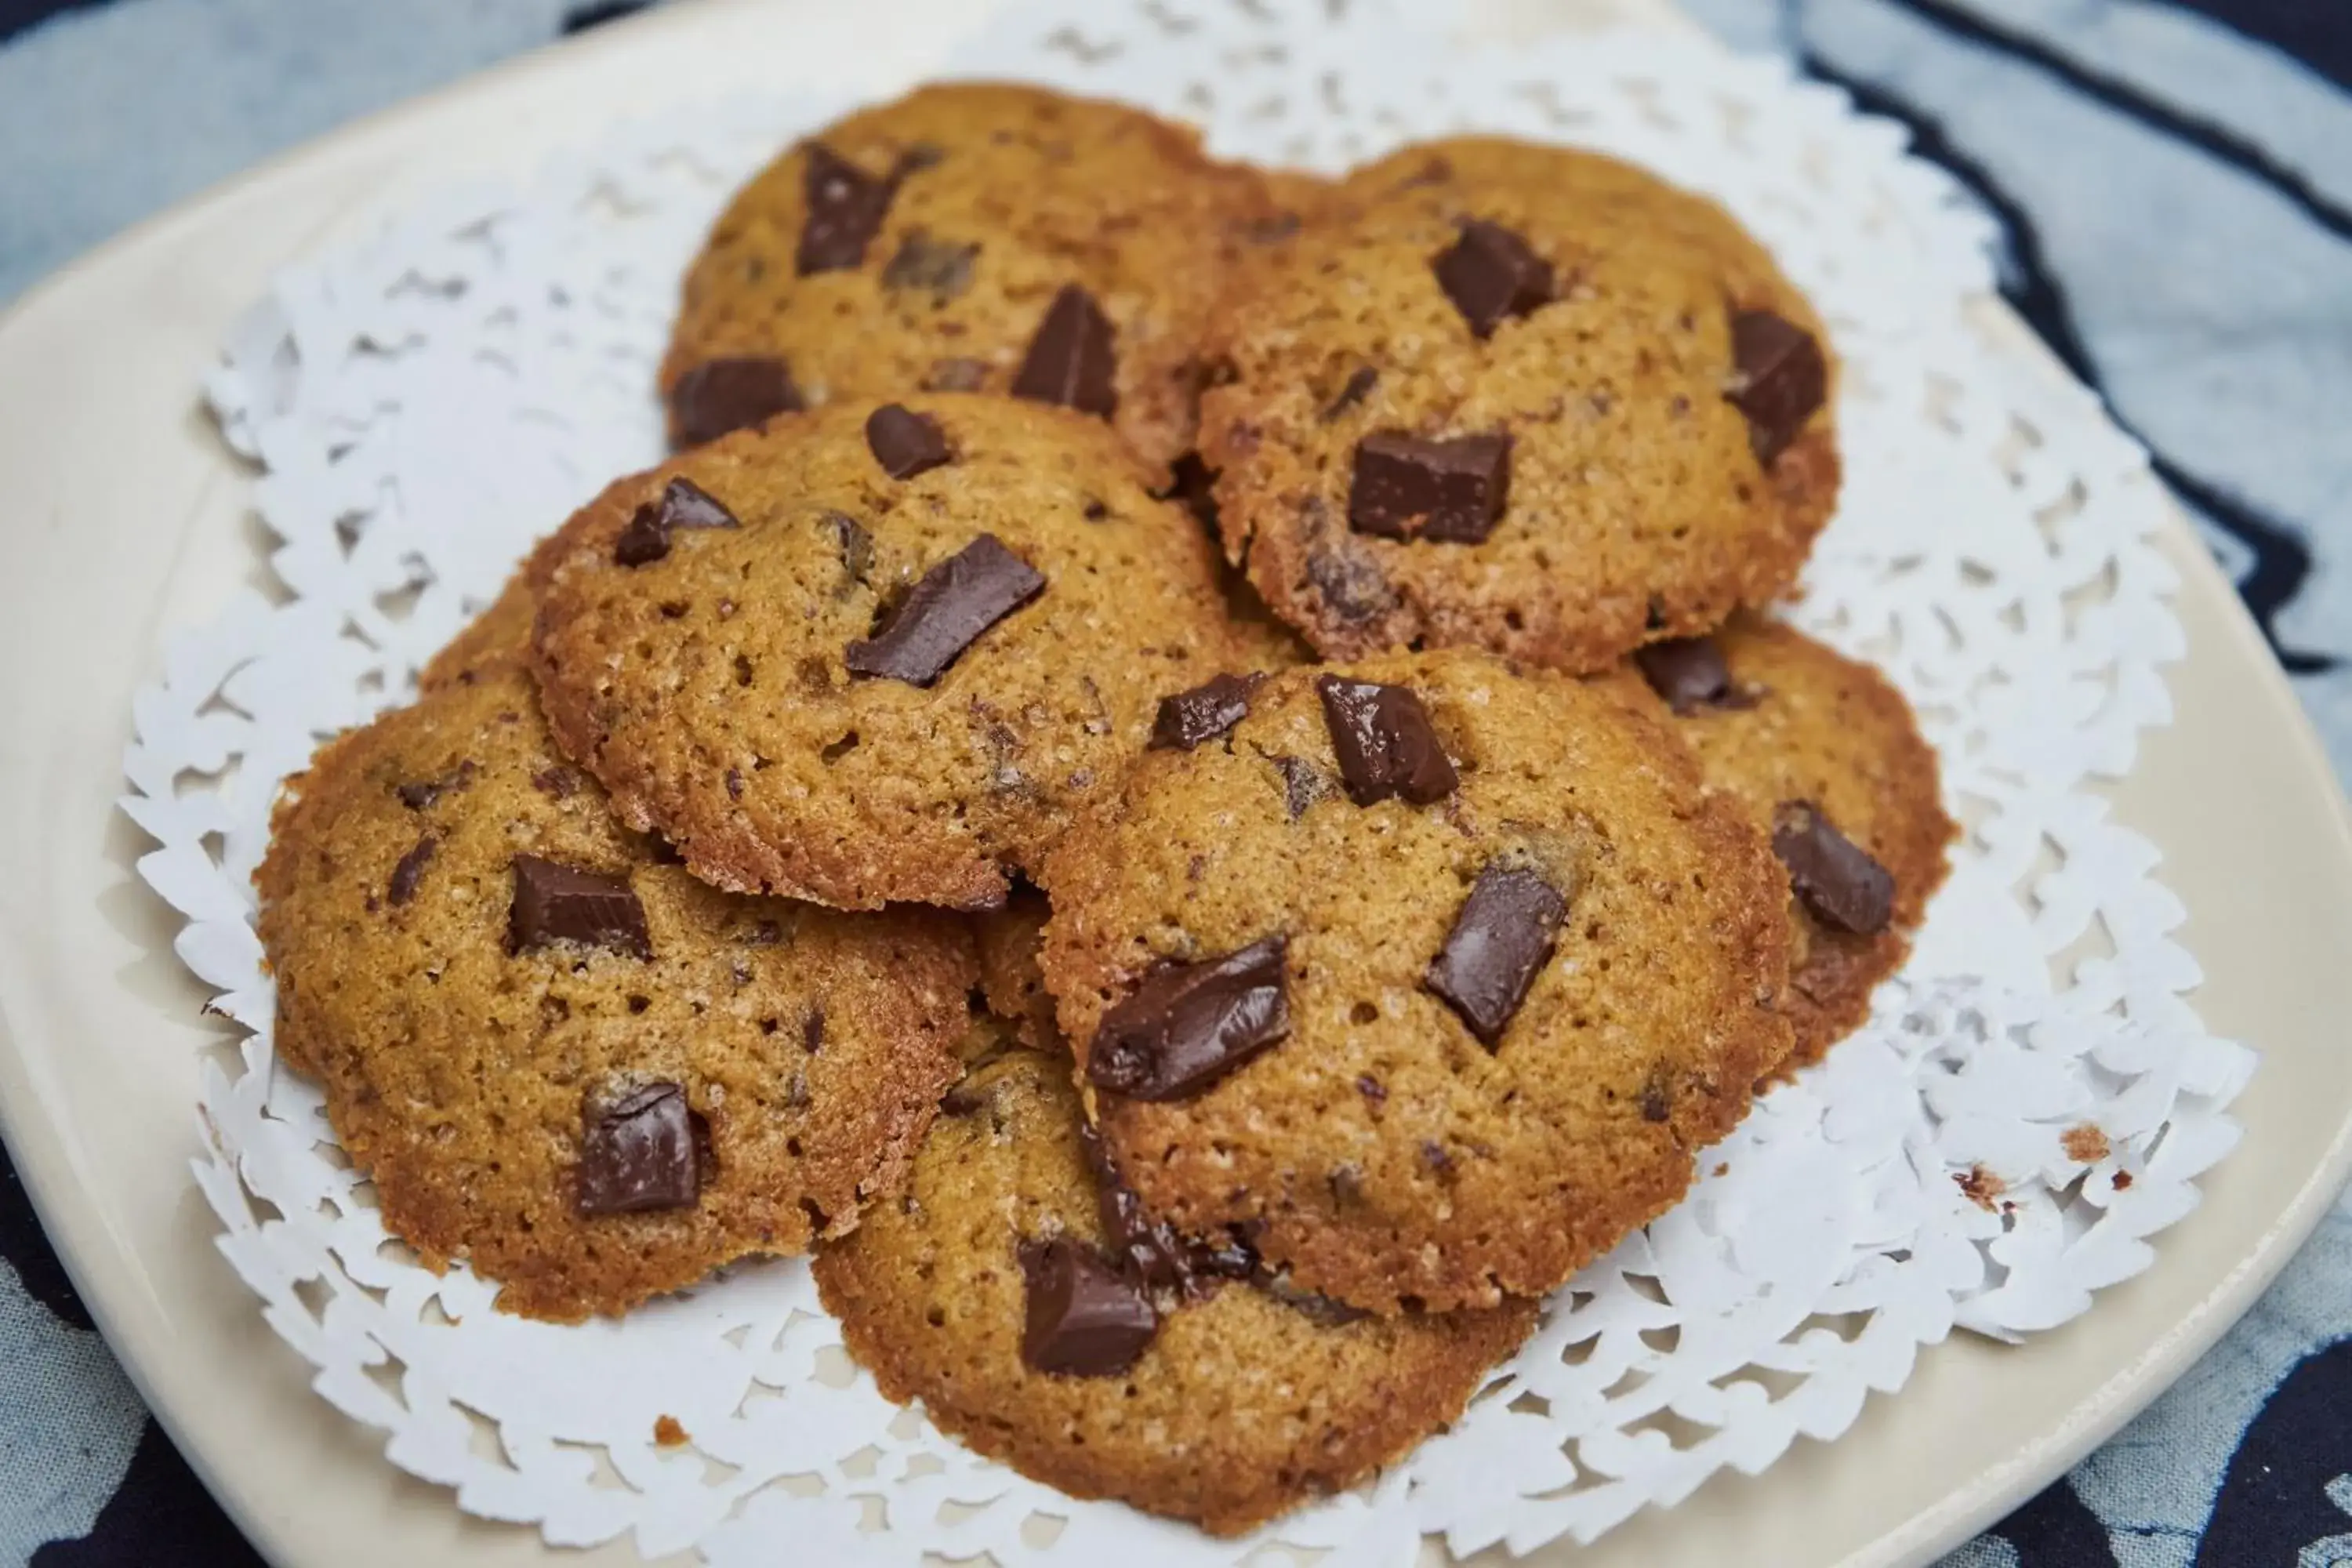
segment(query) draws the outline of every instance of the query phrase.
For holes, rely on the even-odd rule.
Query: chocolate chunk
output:
[[[1662,641],[1641,647],[1634,654],[1635,662],[1647,683],[1679,715],[1687,715],[1703,707],[1725,705],[1732,691],[1729,671],[1717,645],[1708,636]]]
[[[557,799],[567,799],[576,793],[580,784],[580,775],[571,768],[557,763],[535,773],[531,781],[534,788]]]
[[[681,446],[697,447],[740,428],[755,426],[778,414],[799,411],[804,405],[786,363],[781,359],[764,356],[731,356],[707,361],[684,373],[670,390],[669,405]]]
[[[1096,1181],[1098,1215],[1113,1255],[1130,1278],[1155,1290],[1175,1291],[1192,1300],[1204,1298],[1225,1280],[1251,1278],[1259,1265],[1255,1250],[1233,1237],[1221,1246],[1179,1234],[1171,1225],[1150,1217],[1140,1198],[1125,1181],[1092,1125],[1080,1123],[1080,1145]]]
[[[1654,1068],[1644,1082],[1640,1100],[1640,1110],[1644,1120],[1653,1123],[1664,1123],[1672,1118],[1672,1088],[1670,1071],[1662,1063]]]
[[[577,1169],[576,1210],[586,1217],[692,1206],[698,1198],[699,1163],[688,1099],[678,1084],[658,1081],[637,1088],[604,1108],[583,1110],[582,1154]]]
[[[1344,786],[1355,804],[1366,807],[1396,795],[1415,805],[1427,805],[1446,796],[1460,782],[1418,696],[1408,688],[1352,680],[1328,675],[1318,678],[1317,684]]]
[[[397,862],[388,882],[387,894],[390,902],[396,906],[405,904],[414,897],[423,874],[436,852],[439,840],[434,834],[426,833]]]
[[[881,280],[886,289],[929,292],[935,305],[944,305],[965,292],[971,282],[980,246],[938,239],[919,229],[909,232],[882,272]],[[977,363],[971,361],[941,363]]]
[[[1825,924],[1853,935],[1873,935],[1885,929],[1893,913],[1894,881],[1890,873],[1865,851],[1844,837],[1815,805],[1805,801],[1783,802],[1776,810],[1772,848],[1789,871],[1792,889],[1807,910]]]
[[[1372,366],[1360,366],[1352,372],[1341,389],[1321,413],[1321,421],[1328,423],[1361,403],[1377,384],[1380,373]]]
[[[960,392],[978,391],[984,385],[988,372],[988,365],[981,360],[958,357],[935,360],[921,384],[922,390]]]
[[[671,479],[658,500],[641,504],[615,540],[614,563],[632,568],[662,559],[669,552],[671,531],[682,528],[729,529],[740,527],[740,521],[721,502],[687,479]]]
[[[827,1016],[821,1003],[813,1006],[803,1018],[802,1027],[802,1047],[806,1053],[814,1054],[821,1050],[824,1037]]]
[[[445,795],[461,786],[469,780],[475,771],[475,763],[465,760],[450,772],[436,779],[401,784],[395,786],[394,793],[404,807],[413,812],[423,812]]]
[[[1799,433],[1810,416],[1825,403],[1828,379],[1826,361],[1816,340],[1801,328],[1767,310],[1746,310],[1734,315],[1731,333],[1736,372],[1728,395],[1748,422],[1751,447],[1760,463],[1770,464]]]
[[[992,626],[1044,591],[1047,580],[991,534],[982,534],[955,555],[927,571],[884,627],[873,638],[850,643],[845,651],[845,664],[854,675],[891,679],[928,687]]]
[[[1230,731],[1248,713],[1248,699],[1262,677],[1219,674],[1199,686],[1163,699],[1159,706],[1149,748],[1191,750]]]
[[[507,947],[510,955],[533,952],[557,942],[572,942],[651,960],[652,952],[643,908],[625,877],[609,877],[568,867],[533,856],[518,854],[511,862],[514,883]]]
[[[1489,865],[1481,872],[1437,956],[1428,967],[1423,984],[1452,1006],[1479,1040],[1492,1050],[1498,1043],[1553,950],[1556,934],[1567,912],[1566,898],[1531,868]]]
[[[1276,245],[1290,238],[1299,231],[1304,223],[1303,216],[1295,210],[1283,210],[1270,215],[1252,218],[1240,226],[1240,236],[1245,242],[1256,245]]]
[[[800,275],[854,268],[862,264],[867,245],[880,226],[895,195],[896,180],[870,175],[819,142],[808,144],[803,182],[806,212],[796,254],[796,268]]]
[[[1157,1333],[1158,1315],[1142,1289],[1079,1242],[1063,1237],[1047,1242],[1024,1242],[1018,1253],[1025,1281],[1025,1319],[1022,1347],[1023,1359],[1034,1371],[1050,1374],[1087,1377],[1118,1375],[1132,1367]]]
[[[904,480],[950,462],[952,457],[938,422],[895,403],[879,407],[867,418],[865,432],[868,447],[879,466],[894,479]]]
[[[1016,397],[1065,405],[1106,417],[1116,410],[1114,328],[1088,291],[1076,285],[1065,285],[1054,299],[1037,328],[1010,391]]]
[[[1286,816],[1292,821],[1297,821],[1309,807],[1330,794],[1329,782],[1318,769],[1302,759],[1287,755],[1277,755],[1272,758],[1283,779]]]
[[[1135,993],[1104,1014],[1089,1052],[1087,1075],[1097,1087],[1135,1099],[1158,1102],[1193,1096],[1286,1036],[1290,1026],[1286,992],[1286,937],[1277,933],[1222,957],[1188,964],[1163,964],[1148,973]]]
[[[1529,314],[1553,298],[1553,275],[1550,266],[1518,234],[1489,220],[1465,220],[1454,244],[1434,258],[1433,265],[1439,284],[1477,337],[1484,340],[1507,318]]]
[[[1425,438],[1395,429],[1367,434],[1356,447],[1349,496],[1349,523],[1358,531],[1397,540],[1423,539],[1445,542],[1479,543],[1488,539],[1507,507],[1512,441],[1507,434],[1488,434],[1442,439]]]

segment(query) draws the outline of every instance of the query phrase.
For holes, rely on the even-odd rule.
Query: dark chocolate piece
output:
[[[806,212],[795,258],[797,272],[802,275],[857,268],[862,264],[868,243],[880,227],[897,190],[895,179],[870,175],[819,142],[809,142],[803,181]]]
[[[1399,430],[1382,430],[1363,437],[1355,450],[1349,506],[1349,525],[1358,531],[1392,539],[1479,544],[1490,536],[1507,508],[1512,440],[1500,432],[1433,440]]]
[[[1248,712],[1249,697],[1262,678],[1255,674],[1243,676],[1220,673],[1201,685],[1163,699],[1158,708],[1150,749],[1191,750],[1232,730]]]
[[[887,624],[873,637],[851,643],[845,650],[845,664],[854,675],[891,679],[928,687],[992,626],[1044,591],[1047,580],[991,534],[982,534],[955,555],[927,571]]]
[[[1118,1375],[1132,1367],[1157,1333],[1158,1316],[1143,1289],[1097,1256],[1094,1250],[1066,1237],[1044,1242],[1024,1241],[1018,1254],[1025,1282],[1025,1318],[1022,1346],[1023,1359],[1033,1370],[1048,1374],[1087,1377]]]
[[[472,761],[464,761],[450,772],[436,779],[406,783],[396,785],[394,792],[403,805],[412,812],[421,812],[428,808],[445,795],[459,787],[468,781],[476,770]]]
[[[1483,869],[1457,916],[1441,951],[1426,971],[1424,984],[1452,1006],[1477,1038],[1490,1049],[1496,1047],[1553,950],[1556,935],[1567,911],[1567,899],[1532,868],[1491,864]]]
[[[1471,219],[1464,222],[1455,243],[1435,258],[1433,266],[1439,284],[1479,339],[1487,338],[1504,319],[1532,313],[1553,297],[1553,274],[1550,266],[1517,233],[1488,220]]]
[[[1355,804],[1366,807],[1396,795],[1415,805],[1432,804],[1458,786],[1458,773],[1441,744],[1419,696],[1406,688],[1327,676],[1318,677],[1317,685],[1345,789]]]
[[[671,532],[679,528],[729,529],[740,527],[739,520],[718,500],[688,479],[677,477],[668,482],[659,499],[640,505],[615,540],[614,559],[617,564],[634,568],[663,558],[669,552]]]
[[[1015,397],[1065,405],[1106,417],[1115,411],[1115,329],[1091,295],[1078,285],[1065,285],[1053,300],[1034,333],[1011,390]]]
[[[684,1090],[677,1083],[658,1082],[639,1087],[603,1109],[585,1108],[575,1198],[577,1213],[589,1217],[691,1206],[698,1200],[698,1160],[690,1111]]]
[[[1321,421],[1328,423],[1361,403],[1378,383],[1379,373],[1373,366],[1364,365],[1354,370],[1340,390],[1321,413]]]
[[[935,305],[944,305],[962,294],[969,288],[980,246],[937,239],[919,229],[908,233],[880,275],[884,288],[895,290],[919,290],[929,293]]]
[[[1140,1198],[1125,1181],[1092,1125],[1080,1123],[1081,1147],[1096,1181],[1098,1215],[1112,1254],[1129,1276],[1151,1289],[1178,1292],[1189,1300],[1203,1299],[1224,1281],[1252,1278],[1258,1268],[1255,1251],[1234,1237],[1220,1247],[1202,1239],[1181,1235],[1168,1223],[1150,1218]]]
[[[651,960],[652,952],[644,910],[626,877],[610,877],[571,868],[530,855],[517,855],[511,863],[514,883],[507,947],[511,955],[532,952],[558,942],[572,942]]]
[[[740,428],[755,426],[778,414],[799,411],[804,406],[785,361],[769,356],[730,356],[706,361],[681,374],[669,394],[669,405],[682,446],[697,447]]]
[[[1685,716],[1704,707],[1727,705],[1733,692],[1727,666],[1712,637],[1699,637],[1662,641],[1638,648],[1633,656],[1640,671],[1653,690],[1668,703],[1676,715]]]
[[[1792,889],[1807,910],[1826,925],[1856,935],[1874,935],[1886,928],[1893,912],[1894,881],[1890,873],[1868,853],[1844,837],[1815,805],[1806,801],[1781,802],[1775,814],[1773,849],[1789,871]]]
[[[1290,1027],[1286,991],[1286,936],[1277,933],[1221,957],[1187,964],[1164,963],[1147,973],[1136,992],[1104,1014],[1088,1054],[1087,1077],[1100,1089],[1146,1101],[1171,1100],[1195,1095],[1286,1036]]]
[[[436,836],[429,832],[421,836],[414,847],[404,854],[396,864],[388,882],[387,894],[390,902],[396,906],[405,904],[413,898],[424,873],[437,850],[439,841]]]
[[[951,461],[951,454],[940,426],[934,418],[916,413],[898,404],[889,404],[876,409],[866,421],[865,432],[869,449],[881,468],[894,479],[905,480]]]
[[[1751,447],[1759,462],[1769,465],[1794,438],[1809,418],[1826,400],[1828,376],[1826,362],[1818,342],[1806,331],[1768,310],[1744,310],[1733,316],[1731,334],[1736,373],[1728,396],[1748,421]]]

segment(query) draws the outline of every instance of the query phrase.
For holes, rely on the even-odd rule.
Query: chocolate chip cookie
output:
[[[262,942],[278,985],[278,1052],[325,1087],[329,1117],[351,1159],[372,1177],[386,1226],[436,1267],[462,1258],[501,1287],[500,1306],[535,1317],[573,1321],[683,1287],[744,1255],[803,1252],[815,1237],[846,1232],[875,1195],[891,1191],[955,1072],[976,967],[967,935],[950,918],[917,911],[860,916],[714,891],[662,858],[656,843],[615,826],[596,784],[553,747],[520,660],[509,657],[328,744],[280,804],[257,880]]]
[[[676,442],[687,446],[792,408],[931,391],[984,391],[1061,404],[1108,420],[1157,475],[1192,444],[1202,332],[1232,267],[1285,234],[1284,215],[1254,171],[1208,159],[1193,132],[1129,107],[1015,85],[971,82],[931,86],[840,121],[788,151],[734,197],[686,278],[683,306],[660,376]]]
[[[559,743],[605,784],[625,824],[664,832],[697,874],[722,889],[788,894],[848,909],[905,900],[971,909],[1002,903],[1010,868],[1033,867],[1082,802],[1110,786],[1126,757],[1145,744],[1160,699],[1228,666],[1231,655],[1211,548],[1191,518],[1149,494],[1135,461],[1100,424],[1066,410],[1009,399],[936,395],[898,405],[837,404],[724,439],[613,486],[570,525],[541,596],[535,647],[543,699]]]
[[[1213,326],[1200,445],[1214,486],[1225,546],[1277,612],[1328,658],[1349,658],[1400,647],[1470,646],[1571,671],[1601,669],[1642,642],[1708,631],[1739,605],[1767,603],[1789,585],[1833,505],[1839,469],[1830,405],[1832,368],[1820,321],[1765,252],[1721,209],[1627,166],[1587,153],[1482,138],[1412,148],[1359,171],[1295,238],[1250,271]]]
[[[1244,1248],[1188,1246],[1142,1218],[1114,1174],[1089,1155],[1066,1061],[1019,1048],[977,1067],[955,1090],[916,1158],[903,1197],[878,1206],[853,1237],[820,1248],[814,1268],[825,1307],[841,1319],[846,1346],[894,1401],[920,1399],[932,1420],[971,1446],[1076,1498],[1109,1497],[1226,1535],[1239,1534],[1314,1497],[1349,1487],[1456,1416],[1490,1372],[1533,1328],[1534,1306],[1516,1300],[1486,1311],[1375,1319],[1351,1313],[1263,1274]]]
[[[1751,1085],[1786,1056],[1787,878],[1737,802],[1706,789],[1694,757],[1664,723],[1588,686],[1551,675],[1524,677],[1482,653],[1446,651],[1273,674],[1201,719],[1190,741],[1147,752],[1122,787],[1050,857],[1044,881],[1053,905],[1041,961],[1103,1139],[1150,1208],[1189,1233],[1238,1226],[1301,1286],[1379,1312],[1479,1305],[1548,1290],[1683,1194],[1698,1149],[1725,1135],[1748,1110]]]
[[[1937,760],[1902,695],[1872,667],[1844,657],[1782,623],[1743,614],[1713,637],[1652,645],[1636,656],[1636,670],[1697,754],[1710,784],[1734,794],[1767,831],[1790,875],[1790,987],[1783,1004],[1796,1034],[1790,1066],[1813,1062],[1867,1016],[1872,988],[1900,967],[1929,898],[1946,877],[1946,851],[1958,831],[1941,805]]]

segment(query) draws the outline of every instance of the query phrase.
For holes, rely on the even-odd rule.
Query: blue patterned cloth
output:
[[[2352,759],[2352,3],[2332,0],[1681,0],[1738,47],[1779,51],[1912,130],[1916,149],[1948,167],[2005,226],[2004,292],[2082,380],[2100,389],[2198,519],[2301,693],[2341,772]],[[0,0],[0,301],[122,226],[283,147],[523,48],[635,7],[626,0]],[[2340,1205],[2252,1315],[2125,1433],[2011,1518],[1948,1558],[1944,1568],[2321,1568],[2352,1566],[2352,1207]],[[258,1563],[146,1415],[50,1253],[14,1174],[0,1161],[0,1565],[224,1568]]]

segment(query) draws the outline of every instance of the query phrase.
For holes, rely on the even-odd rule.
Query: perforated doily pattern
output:
[[[1845,496],[1806,576],[1800,621],[1886,668],[1919,706],[1969,835],[1905,976],[1882,991],[1873,1021],[1710,1154],[1695,1194],[1557,1295],[1537,1336],[1454,1427],[1360,1492],[1315,1504],[1265,1536],[1403,1565],[1432,1533],[1457,1551],[1596,1536],[1645,1505],[1675,1503],[1722,1467],[1760,1471],[1801,1436],[1833,1438],[1955,1326],[2012,1341],[2070,1319],[2150,1260],[2150,1237],[2194,1206],[2197,1179],[2238,1137],[2227,1110],[2253,1058],[2205,1033],[2185,998],[2199,980],[2148,842],[2112,821],[2092,785],[2129,771],[2139,730],[2169,717],[2160,667],[2181,650],[2154,534],[2166,514],[2140,456],[2083,395],[1978,324],[1989,229],[1945,180],[1828,90],[1683,37],[1629,32],[1483,49],[1423,32],[1418,6],[1242,0],[1061,1],[996,26],[961,64],[1128,99],[1202,121],[1219,152],[1333,169],[1410,138],[1469,128],[1576,142],[1631,158],[1731,206],[1822,306],[1844,361]],[[387,1434],[392,1462],[455,1489],[459,1506],[582,1544],[632,1531],[649,1555],[696,1546],[716,1565],[992,1555],[1003,1564],[1228,1563],[1254,1549],[1055,1493],[968,1454],[848,1368],[801,1264],[761,1264],[616,1322],[563,1329],[502,1317],[470,1273],[429,1274],[387,1237],[306,1083],[274,1069],[250,884],[276,784],[326,734],[404,695],[416,666],[499,584],[522,549],[608,478],[661,455],[650,380],[683,266],[727,190],[785,138],[843,107],[808,100],[712,111],[698,103],[625,129],[517,190],[475,192],[393,221],[373,242],[289,274],[242,323],[206,387],[230,444],[251,460],[283,603],[254,595],[171,647],[162,680],[138,699],[125,809],[159,842],[142,872],[188,919],[176,950],[252,1036],[203,1068],[201,1184],[226,1228],[220,1245],[336,1406]],[[692,1437],[667,1450],[652,1435],[667,1415]]]

